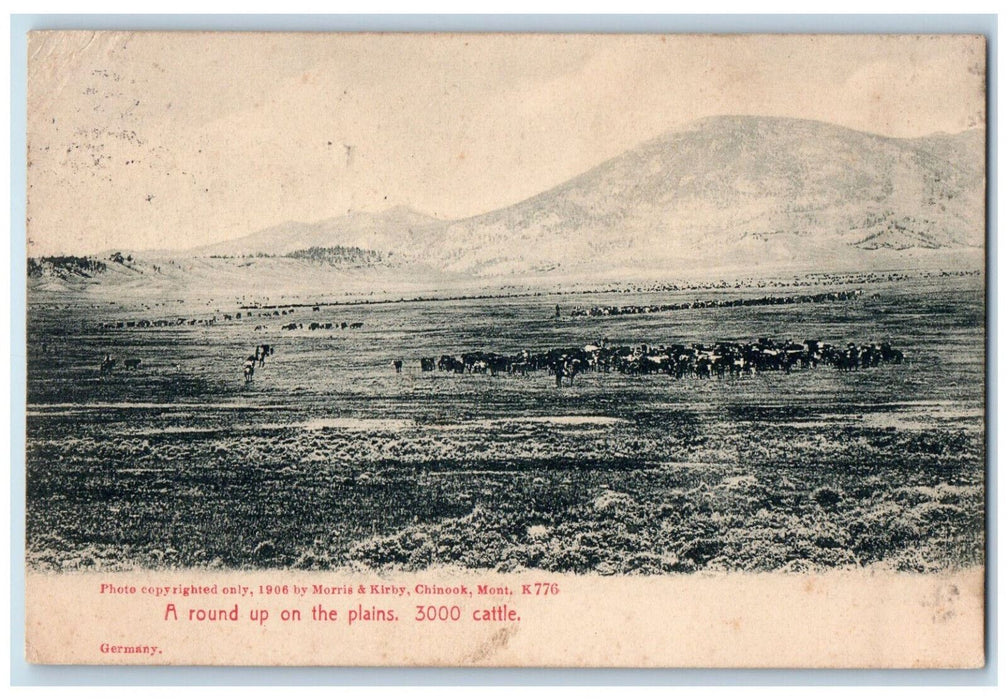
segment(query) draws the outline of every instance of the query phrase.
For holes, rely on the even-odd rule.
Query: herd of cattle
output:
[[[523,374],[545,369],[555,376],[557,386],[567,377],[572,385],[575,375],[586,372],[618,372],[631,375],[664,374],[677,378],[691,377],[704,378],[751,375],[767,371],[790,371],[795,367],[810,368],[823,364],[845,371],[871,368],[883,363],[903,363],[903,353],[886,342],[835,346],[815,340],[778,343],[766,337],[755,342],[743,343],[720,342],[710,345],[665,345],[609,346],[606,342],[571,348],[557,348],[542,352],[525,351],[512,355],[489,352],[471,352],[459,356],[443,355],[439,358],[427,357],[420,360],[421,372],[439,371],[460,374]]]
[[[155,327],[194,326],[198,325],[203,326],[210,326],[216,323],[216,317],[199,319],[195,318],[186,319],[181,317],[176,319],[158,319],[152,320],[146,319],[122,321],[115,321],[103,322],[98,326],[102,329],[148,328]]]
[[[349,328],[354,329],[363,327],[363,322],[351,322],[353,323],[342,322],[338,323],[334,322],[310,322],[308,325],[308,330],[313,331],[318,330],[345,329]],[[303,323],[298,323],[292,322],[281,326],[281,330],[297,330],[306,328]]]
[[[104,330],[119,329],[146,328],[188,326],[214,326],[218,321],[218,316],[206,318],[200,318],[150,319],[109,321],[100,323],[99,328]],[[307,326],[309,330],[356,329],[363,327],[363,322],[310,322]],[[281,326],[281,330],[296,330],[305,328],[304,323],[292,322]],[[223,314],[223,321],[242,320],[242,312],[234,314]],[[247,312],[245,318],[251,319],[253,317],[251,312]],[[266,329],[264,325],[256,326],[256,330]],[[269,316],[270,314],[264,313],[260,316]],[[278,311],[273,315],[280,315]],[[288,313],[284,310],[283,315]]]
[[[580,347],[554,348],[543,351],[526,350],[513,354],[482,351],[420,358],[421,372],[441,371],[459,374],[525,374],[544,370],[553,375],[559,388],[566,377],[572,385],[576,375],[587,372],[617,372],[630,375],[662,374],[677,378],[692,377],[704,379],[747,376],[769,371],[789,372],[796,367],[813,368],[823,364],[845,371],[872,368],[884,363],[902,363],[905,357],[888,342],[834,345],[815,340],[776,342],[769,338],[761,338],[754,343],[720,342],[712,344],[629,345],[611,345],[607,339]],[[863,291],[855,289],[814,294],[697,301],[673,304],[576,307],[570,312],[572,317],[641,314],[688,309],[847,301],[860,297]],[[103,323],[102,328],[139,328],[188,325],[214,325],[218,317],[123,321]],[[243,362],[243,374],[246,384],[252,381],[255,372],[274,351],[274,346],[261,344]],[[306,324],[292,321],[279,327],[283,331],[361,328],[364,322],[310,322]],[[101,375],[111,374],[117,363],[107,354],[99,367]],[[285,316],[295,309],[275,309],[259,312],[259,316]],[[136,370],[141,360],[131,358],[122,363],[123,368]],[[396,373],[401,373],[404,361],[399,357],[391,361]],[[222,315],[225,321],[242,320],[242,312]],[[244,318],[253,318],[253,311],[245,310]],[[560,308],[557,304],[555,316],[560,317]],[[266,330],[261,324],[255,330]]]
[[[834,302],[856,299],[862,295],[862,289],[798,295],[776,296],[725,300],[712,299],[672,304],[648,305],[597,306],[589,308],[575,307],[571,312],[571,317],[590,316],[608,316],[655,313],[688,309],[701,309],[731,307],[781,305],[788,304]],[[557,306],[557,316],[559,316],[559,306]]]
[[[749,376],[768,371],[790,372],[795,368],[814,368],[823,364],[846,372],[877,367],[885,363],[902,364],[904,354],[887,342],[836,346],[816,340],[778,343],[767,337],[750,343],[719,342],[711,345],[693,344],[613,346],[604,340],[597,344],[535,352],[527,350],[512,355],[485,351],[420,358],[421,372],[441,371],[458,374],[523,375],[538,371],[547,371],[555,377],[556,386],[561,386],[563,377],[573,384],[575,376],[587,372],[617,372],[630,375],[662,374],[679,379],[689,377],[702,379]],[[246,384],[252,381],[256,367],[262,368],[266,358],[274,354],[275,346],[261,343],[244,361],[243,374]],[[118,361],[107,354],[100,364],[100,376],[110,375]],[[128,358],[122,364],[129,371],[140,367],[140,359]],[[391,361],[396,373],[402,373],[403,359]]]

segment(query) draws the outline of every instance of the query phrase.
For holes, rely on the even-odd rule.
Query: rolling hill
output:
[[[309,248],[354,247],[377,252],[384,262],[371,271],[377,277],[404,278],[412,269],[431,278],[567,278],[680,275],[739,271],[758,275],[787,270],[863,270],[943,266],[981,269],[985,256],[985,145],[983,129],[909,139],[885,137],[821,122],[754,116],[723,116],[703,119],[642,144],[562,184],[511,206],[461,220],[445,221],[400,206],[380,213],[353,213],[313,223],[287,222],[234,240],[180,252],[136,253],[137,258],[205,259],[211,256],[284,255]],[[286,260],[265,258],[252,265],[258,275],[280,283],[296,267],[299,276],[339,278],[343,271],[322,261],[306,271]],[[239,276],[251,263],[215,260],[213,264],[185,265],[193,274]],[[193,283],[183,274],[178,284]]]
[[[912,140],[889,139],[816,122],[746,117],[724,117],[700,121],[691,128],[655,139],[545,193],[502,210],[448,225],[436,251],[449,269],[505,272],[556,266],[577,269],[608,267],[678,267],[686,262],[707,267],[735,262],[756,268],[803,262],[813,267],[851,264],[856,268],[903,259],[911,262],[925,251],[965,252],[982,250],[984,239],[984,189],[983,142],[979,132]]]
[[[194,255],[213,252],[278,253],[311,246],[348,245],[393,252],[408,260],[457,273],[484,275],[639,268],[662,269],[688,263],[719,267],[734,262],[757,268],[784,264],[873,266],[903,260],[909,263],[933,250],[975,257],[982,252],[984,241],[984,143],[982,130],[912,139],[887,138],[824,123],[780,118],[730,116],[705,119],[650,141],[548,191],[506,208],[458,221],[443,221],[400,207],[378,214],[357,213],[312,224],[290,222],[231,242],[193,250]]]

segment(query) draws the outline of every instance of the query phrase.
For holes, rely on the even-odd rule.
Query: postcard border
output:
[[[10,15],[11,81],[10,358],[11,541],[10,546],[10,683],[17,686],[70,685],[577,685],[997,685],[997,473],[991,466],[997,464],[997,310],[997,127],[997,15],[413,15],[24,15]],[[26,364],[25,357],[25,161],[16,155],[25,153],[27,31],[44,29],[262,31],[371,31],[704,33],[968,33],[986,36],[988,49],[987,312],[986,340],[987,541],[986,668],[975,670],[819,670],[575,669],[355,668],[127,667],[43,666],[27,664],[24,659],[25,411]]]

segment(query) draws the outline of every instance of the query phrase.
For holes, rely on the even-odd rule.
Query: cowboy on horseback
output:
[[[112,358],[110,354],[106,354],[105,358],[103,360],[100,365],[100,376],[110,375],[116,362],[116,360]]]

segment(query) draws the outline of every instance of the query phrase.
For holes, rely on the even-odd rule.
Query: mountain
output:
[[[578,269],[608,267],[677,267],[684,262],[708,266],[734,262],[755,267],[792,263],[831,264],[846,260],[869,267],[873,258],[890,260],[929,250],[982,250],[984,238],[984,175],[983,142],[978,133],[907,140],[888,138],[816,122],[752,117],[723,117],[706,119],[646,143],[551,190],[508,208],[448,225],[438,254],[450,269],[503,272],[556,265]],[[903,256],[877,255],[877,251],[908,251]]]
[[[647,142],[552,189],[503,209],[456,221],[441,221],[400,206],[379,214],[356,213],[315,223],[290,222],[232,241],[189,251],[198,255],[284,253],[313,246],[353,246],[395,254],[399,259],[446,272],[487,276],[726,268],[863,268],[962,259],[975,263],[983,258],[985,210],[985,147],[983,130],[910,139],[884,137],[815,121],[751,116],[724,116],[705,119]]]
[[[189,254],[200,256],[221,255],[253,255],[258,253],[280,255],[316,247],[323,248],[341,246],[383,251],[392,251],[400,248],[400,237],[411,232],[442,228],[444,222],[399,205],[382,213],[351,212],[346,215],[313,223],[307,223],[290,221],[234,240],[203,246],[189,250]]]

